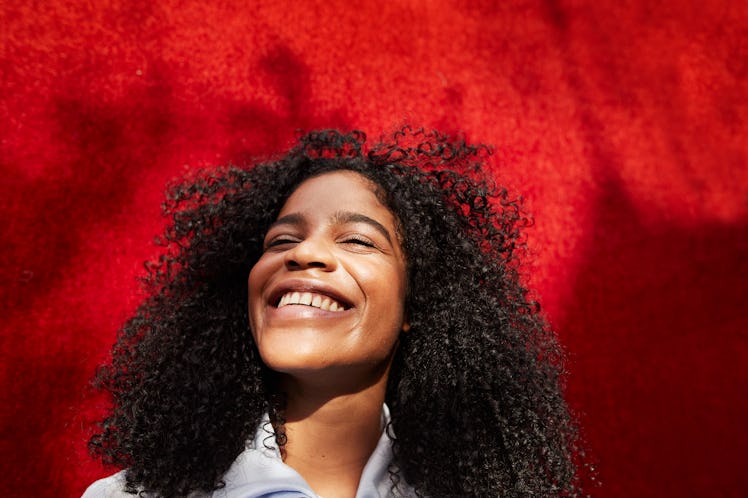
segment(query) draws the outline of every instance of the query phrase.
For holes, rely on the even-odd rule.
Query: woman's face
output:
[[[401,330],[405,329],[404,302],[406,287],[406,262],[397,236],[395,216],[377,199],[372,183],[359,174],[347,170],[323,174],[305,181],[290,196],[265,237],[264,252],[249,274],[249,317],[253,336],[263,360],[271,369],[297,377],[327,373],[342,381],[354,381],[357,374],[369,374],[387,369]]]

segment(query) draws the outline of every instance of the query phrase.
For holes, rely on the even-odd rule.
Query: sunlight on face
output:
[[[289,197],[265,238],[264,252],[249,274],[249,314],[252,333],[264,362],[273,370],[300,377],[325,371],[334,372],[338,379],[344,372],[346,380],[355,381],[356,375],[381,375],[388,365],[404,323],[404,301],[406,285],[406,269],[405,258],[396,234],[396,218],[377,198],[374,185],[358,173],[339,171],[317,176],[303,182]]]

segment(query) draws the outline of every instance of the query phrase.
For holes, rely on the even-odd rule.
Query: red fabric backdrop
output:
[[[501,181],[523,196],[537,223],[528,233],[533,261],[527,275],[570,354],[568,396],[581,418],[603,485],[598,496],[745,496],[748,401],[747,283],[748,279],[748,4],[743,1],[626,1],[567,0],[346,2],[328,0],[280,5],[273,2],[38,2],[7,1],[0,3],[0,163],[0,230],[2,357],[2,496],[78,496],[90,481],[109,472],[87,456],[85,441],[102,402],[86,388],[97,364],[105,360],[117,328],[137,304],[142,262],[153,254],[152,239],[163,224],[158,211],[165,183],[189,170],[286,149],[297,130],[323,127],[360,128],[374,136],[406,122],[451,132],[462,128],[469,139],[498,146],[491,166]]]

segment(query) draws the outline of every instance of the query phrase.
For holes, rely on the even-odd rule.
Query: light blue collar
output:
[[[212,493],[214,498],[321,498],[310,487],[300,474],[283,462],[274,437],[274,433],[267,413],[259,425],[254,438],[245,451],[240,454],[224,477],[225,487]],[[355,498],[382,498],[396,496],[414,496],[413,491],[401,480],[394,490],[389,470],[392,459],[392,442],[386,430],[391,415],[387,406],[383,404],[381,424],[382,433],[375,449],[364,468]]]

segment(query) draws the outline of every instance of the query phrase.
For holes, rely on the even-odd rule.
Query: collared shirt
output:
[[[256,431],[253,441],[237,458],[224,476],[225,487],[213,492],[211,498],[320,498],[298,472],[284,463],[275,441],[273,429],[266,414]],[[386,429],[390,419],[388,407],[384,404],[381,421],[382,433],[375,449],[364,467],[355,498],[415,497],[412,489],[400,477],[398,485],[394,486],[390,476],[390,466],[392,459],[392,443]],[[87,489],[82,498],[132,498],[133,496],[122,491],[124,484],[124,470],[107,478],[95,482]]]

